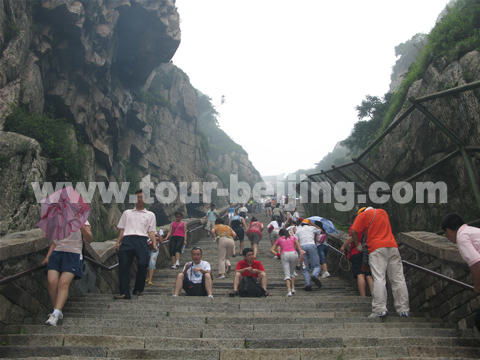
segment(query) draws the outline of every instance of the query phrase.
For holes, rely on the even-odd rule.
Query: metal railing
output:
[[[432,164],[422,169],[401,182],[410,183],[443,165],[446,161],[456,158],[461,158],[463,163],[467,181],[472,192],[472,199],[480,210],[480,191],[474,168],[472,164],[471,154],[480,153],[480,144],[467,144],[452,130],[447,127],[439,118],[443,115],[441,101],[458,101],[460,107],[464,109],[463,102],[471,102],[477,107],[478,103],[473,92],[480,90],[480,80],[466,85],[460,86],[423,97],[406,99],[406,102],[410,102],[410,106],[377,138],[359,155],[350,162],[337,166],[332,165],[331,169],[308,175],[306,179],[297,184],[297,191],[307,198],[310,204],[312,197],[312,184],[319,184],[315,187],[314,200],[319,196],[324,197],[326,193],[334,196],[334,185],[339,182],[354,182],[354,194],[363,198],[368,192],[371,184],[378,181],[385,182],[391,190],[378,190],[380,194],[391,194],[393,186],[380,175],[374,171],[368,162],[372,160],[372,152],[388,134],[392,132],[398,125],[405,121],[420,121],[424,119],[448,139],[445,143],[445,150],[447,154]],[[478,114],[477,108],[472,108],[472,113]],[[430,110],[424,105],[429,102]],[[324,214],[327,219],[329,214]],[[359,200],[358,203],[366,203]],[[324,211],[328,212],[327,206]],[[473,119],[478,121],[478,117]],[[302,187],[303,182],[306,186]]]
[[[427,274],[448,282],[452,284],[460,287],[466,290],[474,291],[474,287],[457,280],[444,275],[434,271],[415,264],[409,262],[404,260],[401,261],[403,265],[417,270],[423,272]],[[329,244],[327,244],[328,246],[341,256],[345,256],[345,253],[342,253],[340,250]]]
[[[25,276],[42,270],[46,268],[48,266],[45,264],[26,270],[18,273],[14,275],[5,277],[1,279],[0,280],[0,286],[5,285],[16,280],[21,278]],[[99,267],[104,270],[110,271],[115,269],[119,265],[118,263],[113,265],[109,267],[87,256],[84,256],[84,259],[88,261],[94,265]]]

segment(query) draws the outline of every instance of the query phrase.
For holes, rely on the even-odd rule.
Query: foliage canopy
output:
[[[48,112],[40,115],[35,115],[20,107],[13,107],[12,112],[6,119],[4,126],[4,130],[21,134],[32,138],[38,141],[42,150],[42,155],[48,157],[49,161],[49,165],[59,169],[56,173],[49,171],[46,180],[54,182],[70,181],[75,182],[84,180],[85,152],[81,140],[71,125],[66,122],[66,119],[59,119],[54,117],[52,109]]]

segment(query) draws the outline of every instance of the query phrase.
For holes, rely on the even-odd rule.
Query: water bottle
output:
[[[185,249],[185,245],[183,245],[181,252],[183,254]]]

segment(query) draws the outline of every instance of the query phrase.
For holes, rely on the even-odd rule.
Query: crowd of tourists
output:
[[[236,257],[237,240],[243,259],[237,262],[233,279],[233,289],[228,296],[269,296],[267,274],[262,264],[258,259],[258,246],[264,234],[264,225],[254,214],[259,213],[267,216],[271,222],[266,226],[271,246],[270,252],[280,263],[283,269],[287,298],[296,293],[295,280],[298,275],[296,271],[302,271],[305,291],[312,291],[312,283],[321,288],[322,284],[320,279],[329,277],[326,257],[329,247],[327,234],[321,221],[300,218],[296,208],[286,212],[285,204],[271,200],[251,201],[247,204],[230,205],[226,218],[219,213],[212,203],[205,217],[207,235],[214,238],[218,247],[218,279],[224,279],[232,270],[231,257]],[[391,285],[396,313],[402,317],[409,317],[409,299],[399,249],[392,232],[388,215],[385,210],[364,206],[350,221],[349,238],[340,249],[352,263],[352,272],[357,281],[360,296],[367,296],[367,286],[372,296],[372,312],[369,317],[383,317],[388,315],[386,282],[387,276]],[[157,261],[159,244],[167,240],[172,263],[171,268],[176,270],[180,265],[180,255],[187,244],[187,229],[182,212],[177,211],[166,235],[160,230],[156,230],[156,219],[153,213],[145,209],[144,193],[140,189],[136,194],[135,208],[124,211],[118,224],[119,234],[115,247],[119,261],[119,294],[113,297],[117,300],[130,299],[130,270],[135,257],[137,261],[137,269],[133,295],[142,295],[146,284],[151,285]],[[82,277],[82,244],[93,240],[88,220],[82,227],[67,238],[53,241],[43,262],[47,267],[48,289],[53,309],[46,323],[55,326],[63,316],[62,310],[66,302],[70,283]],[[448,214],[440,224],[448,240],[458,244],[460,253],[470,267],[476,293],[480,294],[480,229],[468,226],[459,214]],[[184,264],[182,272],[177,275],[173,297],[178,297],[182,289],[190,296],[206,296],[213,299],[213,276],[210,264],[202,259],[203,253],[200,247],[194,246],[191,250],[191,260]],[[244,247],[245,237],[250,241],[250,247]],[[477,323],[480,324],[480,311],[477,315]]]

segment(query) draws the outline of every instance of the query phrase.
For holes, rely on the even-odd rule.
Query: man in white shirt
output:
[[[183,273],[178,274],[175,285],[173,297],[177,297],[183,287],[188,296],[208,296],[209,298],[213,298],[212,292],[213,290],[213,285],[211,273],[211,268],[208,262],[201,260],[203,255],[201,247],[193,247],[191,252],[192,262],[186,263],[182,272]]]
[[[145,285],[145,280],[147,273],[147,267],[149,263],[148,248],[147,242],[149,237],[152,242],[155,249],[157,247],[155,234],[156,226],[156,218],[153,213],[145,209],[144,195],[141,189],[136,192],[136,204],[135,209],[125,210],[117,226],[120,230],[115,249],[118,253],[119,265],[119,281],[120,295],[115,295],[113,299],[130,299],[130,269],[135,255],[137,262],[137,269],[136,280],[133,292],[134,295],[142,295]]]
[[[303,274],[305,282],[305,291],[312,291],[311,282],[312,280],[320,289],[322,285],[318,277],[321,269],[319,255],[315,243],[315,235],[320,234],[320,228],[309,220],[304,220],[298,228],[295,234],[301,247],[305,252],[305,256]],[[312,269],[312,275],[309,274],[310,266]]]

